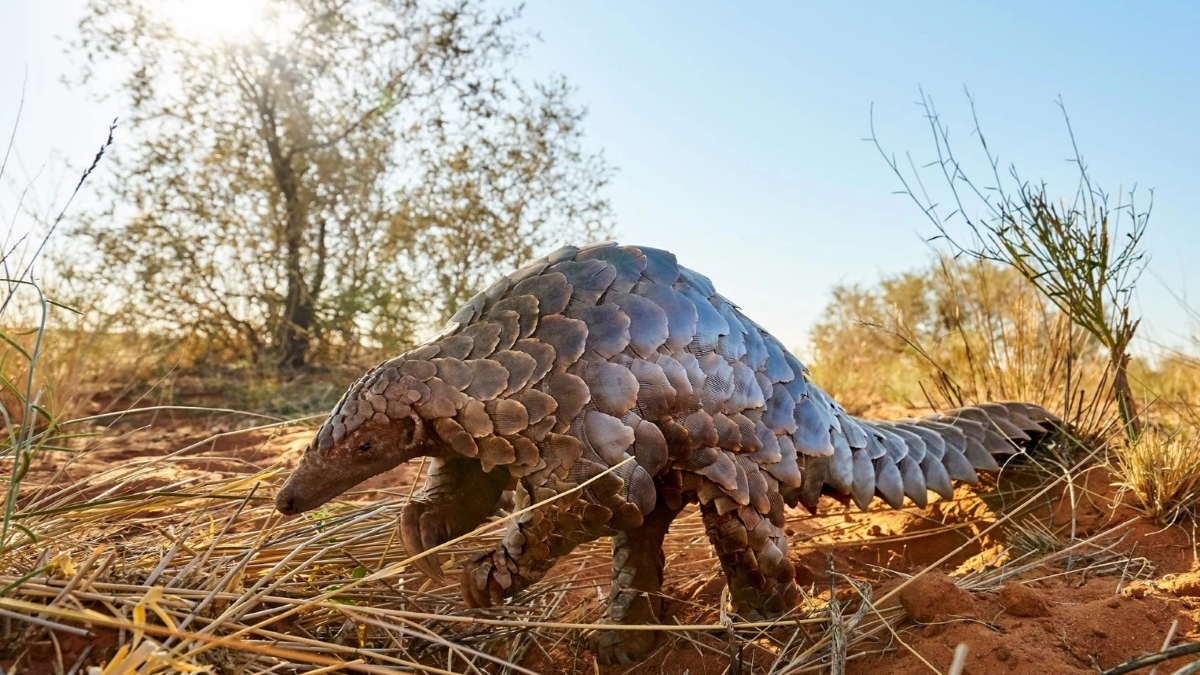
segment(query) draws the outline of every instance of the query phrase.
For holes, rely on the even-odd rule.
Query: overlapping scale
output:
[[[667,351],[674,355],[691,343],[696,334],[698,317],[696,307],[689,299],[669,285],[643,281],[635,287],[634,293],[654,303],[664,314],[667,320],[668,335],[665,344]]]
[[[536,326],[540,316],[538,298],[532,295],[511,295],[499,301],[487,312],[489,317],[510,311],[515,313],[518,319],[519,337],[523,338],[531,335]]]
[[[607,291],[616,277],[616,269],[602,260],[592,260],[583,261],[566,261],[551,265],[549,271],[561,273],[572,288],[571,299],[584,307],[595,305],[603,293]]]
[[[648,358],[657,353],[658,348],[665,344],[669,336],[667,315],[659,305],[647,298],[631,293],[615,292],[609,294],[607,302],[619,308],[628,318],[629,345],[639,357]]]
[[[595,407],[602,412],[618,417],[626,413],[636,405],[639,391],[639,380],[629,368],[605,361],[587,362],[584,379]]]
[[[466,358],[471,359],[483,359],[488,357],[497,349],[501,328],[499,324],[488,321],[481,321],[467,326],[459,333],[458,337],[466,337],[472,339],[472,348]]]
[[[630,328],[631,320],[616,304],[607,303],[584,309],[576,316],[586,324],[586,347],[603,359],[609,359],[620,353],[630,344],[631,338]]]
[[[1000,463],[1049,431],[1058,419],[1037,406],[1015,403],[985,404],[895,423],[870,423],[853,418],[811,381],[805,366],[764,329],[717,292],[709,277],[679,266],[673,254],[659,249],[605,243],[581,247],[564,247],[496,282],[456,311],[445,330],[428,343],[382,365],[348,392],[316,439],[323,451],[372,420],[399,420],[415,415],[429,421],[430,432],[456,455],[476,459],[485,472],[503,466],[534,496],[555,495],[618,465],[619,469],[588,487],[576,519],[589,532],[637,525],[661,498],[674,505],[695,497],[722,515],[744,517],[762,568],[779,569],[781,549],[766,539],[762,528],[782,519],[782,504],[799,502],[813,508],[822,494],[833,493],[866,509],[876,496],[896,508],[906,499],[924,506],[930,491],[948,499],[956,481],[978,483],[978,472],[999,470]]]
[[[647,266],[647,256],[637,248],[612,244],[580,252],[575,258],[580,261],[597,260],[608,263],[616,272],[611,288],[616,292],[627,293],[638,282]]]
[[[729,327],[725,320],[716,310],[707,298],[690,285],[678,283],[675,288],[695,308],[697,319],[695,333],[687,348],[696,355],[707,355],[715,352],[719,338],[729,333]]]
[[[640,251],[646,258],[646,266],[642,273],[645,278],[655,283],[668,286],[672,285],[678,280],[679,272],[676,256],[668,251],[649,247],[638,247]]]
[[[538,303],[538,312],[540,317],[552,316],[560,313],[565,310],[572,294],[572,289],[565,276],[558,272],[547,272],[527,279],[516,284],[513,290],[514,295],[529,295],[535,297]]]

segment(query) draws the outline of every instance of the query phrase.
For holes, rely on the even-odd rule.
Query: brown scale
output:
[[[465,601],[473,607],[498,603],[536,582],[561,558],[581,543],[606,535],[613,538],[613,585],[607,616],[612,623],[662,622],[662,543],[671,522],[688,503],[697,503],[728,581],[734,612],[747,619],[774,618],[794,608],[798,598],[784,534],[785,506],[814,508],[823,494],[867,508],[876,497],[897,508],[907,499],[923,507],[930,492],[949,497],[955,481],[971,482],[1046,436],[1059,421],[1037,405],[993,402],[918,419],[874,423],[853,418],[812,382],[801,361],[714,289],[708,278],[679,266],[671,253],[654,248],[600,244],[563,248],[493,284],[457,310],[446,327],[424,345],[375,367],[353,384],[317,433],[302,461],[277,496],[278,510],[290,514],[315,508],[367,478],[419,457],[432,457],[424,486],[401,513],[401,540],[413,556],[474,529],[496,513],[507,490],[524,506],[546,502],[513,520],[498,547],[466,563],[460,581]],[[639,659],[655,646],[655,632],[600,631],[595,638],[601,661],[626,663]],[[414,564],[432,577],[442,574],[439,557],[429,553]]]

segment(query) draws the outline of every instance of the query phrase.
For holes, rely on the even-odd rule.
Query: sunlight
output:
[[[199,42],[211,43],[244,40],[274,23],[276,11],[271,0],[162,0],[160,10],[171,27],[185,38]]]

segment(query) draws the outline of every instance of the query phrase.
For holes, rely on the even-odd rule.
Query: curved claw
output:
[[[435,552],[426,554],[427,550],[439,544],[437,528],[432,527],[429,516],[435,515],[425,510],[426,504],[419,502],[409,502],[401,513],[401,541],[409,556],[416,559],[411,560],[412,565],[428,577],[435,581],[441,581],[445,578],[442,572],[440,556]]]
[[[489,585],[489,579],[492,571],[491,552],[474,557],[464,566],[460,580],[460,588],[464,603],[469,608],[486,608],[493,605]]]

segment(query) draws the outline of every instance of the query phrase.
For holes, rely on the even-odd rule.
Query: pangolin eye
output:
[[[372,446],[370,442],[364,442],[358,446],[358,451],[363,452],[369,452]]]

